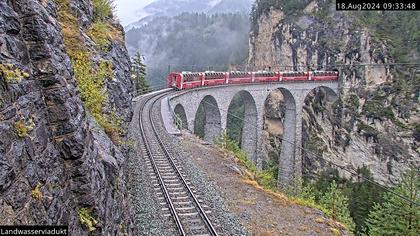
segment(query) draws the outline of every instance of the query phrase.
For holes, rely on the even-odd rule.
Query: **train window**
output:
[[[224,73],[216,72],[210,72],[212,73],[207,72],[205,75],[205,79],[207,80],[220,79],[224,79],[225,77]]]
[[[183,74],[184,80],[184,82],[186,82],[199,81],[200,79],[200,74],[198,73],[185,73],[187,74]]]

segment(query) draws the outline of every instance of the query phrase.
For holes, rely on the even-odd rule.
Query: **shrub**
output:
[[[80,223],[84,225],[88,230],[90,232],[95,230],[96,229],[95,227],[97,223],[97,222],[91,215],[90,211],[86,208],[81,208],[79,209],[78,210],[78,214]]]
[[[380,102],[372,100],[373,101],[366,101],[365,105],[363,110],[367,117],[375,119],[383,120],[386,118],[390,120],[394,120],[395,118],[395,116],[392,110],[389,106],[385,106]]]
[[[254,172],[256,171],[256,168],[254,164],[248,158],[246,153],[239,147],[238,143],[233,140],[230,139],[226,131],[223,131],[215,140],[215,144],[221,148],[232,152],[241,162],[243,164],[251,171]]]
[[[106,19],[112,17],[114,8],[115,8],[114,5],[113,0],[93,0],[94,10],[95,20],[101,20],[101,21]]]

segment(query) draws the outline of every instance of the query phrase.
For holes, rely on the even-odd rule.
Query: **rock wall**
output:
[[[111,235],[132,233],[130,214],[125,186],[125,152],[121,145],[115,145],[103,130],[89,114],[82,101],[67,48],[64,43],[63,32],[67,29],[65,23],[57,21],[60,1],[44,0],[8,0],[0,2],[0,200],[1,224],[36,224],[69,225],[70,235]],[[132,83],[129,76],[129,59],[123,43],[113,42],[106,54],[95,50],[90,53],[95,58],[106,58],[112,61],[113,78],[107,81],[108,100],[106,106],[114,108],[123,121],[129,121],[132,115],[131,100]],[[81,27],[86,27],[92,23],[94,9],[90,0],[72,0],[70,3],[73,14],[78,17]]]
[[[344,12],[335,12],[335,6],[328,1],[300,1],[303,5],[293,12],[290,7],[291,1],[282,1],[276,6],[255,12],[250,41],[249,63],[257,69],[276,68],[283,70],[331,69],[340,67],[340,99],[334,103],[326,101],[326,92],[321,89],[316,90],[307,98],[303,123],[303,146],[306,150],[303,156],[303,172],[308,177],[314,177],[331,167],[323,159],[329,160],[354,170],[365,165],[369,167],[377,181],[387,184],[395,184],[400,178],[400,174],[411,167],[419,167],[418,130],[419,119],[418,88],[419,75],[415,73],[415,69],[390,67],[384,64],[395,61],[384,37],[379,38],[369,25],[361,24],[359,20]],[[277,105],[266,104],[266,148],[272,160],[280,151],[281,135],[279,123],[284,115],[278,107],[281,103],[281,98]],[[357,64],[376,64],[376,66],[357,66]],[[350,176],[344,172],[340,173],[348,178]],[[276,124],[274,130],[270,127]],[[339,66],[344,63],[348,66]]]

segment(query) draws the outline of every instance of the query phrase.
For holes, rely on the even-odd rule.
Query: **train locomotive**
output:
[[[192,89],[197,87],[212,86],[230,84],[262,83],[284,82],[315,81],[334,81],[338,80],[338,71],[280,71],[276,72],[272,71],[265,71],[249,72],[239,71],[223,72],[207,71],[205,72],[172,72],[167,76],[168,87],[174,88],[180,90]]]

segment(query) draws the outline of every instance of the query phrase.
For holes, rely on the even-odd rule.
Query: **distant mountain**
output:
[[[226,70],[230,66],[242,64],[246,63],[248,54],[248,44],[250,25],[249,14],[243,13],[222,13],[214,15],[210,15],[203,13],[183,13],[174,17],[164,16],[155,17],[149,23],[138,28],[132,28],[126,32],[126,45],[131,55],[139,51],[144,56],[147,69],[147,79],[152,86],[157,86],[165,83],[165,78],[170,69],[172,71],[193,70],[208,70],[211,66],[213,70]]]
[[[138,10],[139,20],[124,27],[126,31],[127,31],[133,28],[138,28],[150,22],[154,17],[165,16],[175,16],[185,12],[214,14],[219,13],[233,13],[237,12],[244,13],[249,13],[254,0],[156,0],[143,8]]]

